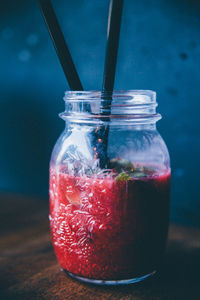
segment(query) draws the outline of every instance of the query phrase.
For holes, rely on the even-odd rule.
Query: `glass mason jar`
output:
[[[66,127],[55,145],[52,155],[50,166],[50,221],[52,241],[56,255],[62,269],[75,278],[92,283],[103,284],[120,284],[138,282],[154,274],[159,266],[166,245],[169,217],[170,165],[168,150],[162,138],[156,128],[156,123],[161,117],[156,111],[156,93],[148,90],[131,90],[113,92],[112,98],[108,95],[102,95],[100,91],[76,92],[65,92],[65,112],[60,114],[61,118],[66,122]]]

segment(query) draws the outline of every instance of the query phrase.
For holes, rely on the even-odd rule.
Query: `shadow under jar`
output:
[[[70,275],[76,278],[87,282],[99,284],[122,284],[138,282],[154,274],[160,263],[166,246],[169,218],[170,166],[168,150],[162,138],[156,128],[156,123],[161,117],[156,111],[156,93],[148,90],[132,90],[128,91],[115,91],[112,96],[112,103],[104,95],[103,99],[100,91],[77,92],[65,92],[65,112],[60,115],[66,122],[66,126],[54,148],[50,164],[50,221],[52,241],[57,258],[62,268]]]

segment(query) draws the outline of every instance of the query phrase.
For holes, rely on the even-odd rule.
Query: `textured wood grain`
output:
[[[53,252],[49,236],[48,213],[48,202],[19,196],[5,195],[0,196],[1,203],[0,220],[0,232],[1,236],[0,243],[0,299],[111,299],[116,299],[153,300],[160,299],[164,300],[191,299],[200,299],[200,229],[188,228],[172,225],[170,228],[168,248],[163,265],[159,273],[153,278],[139,284],[120,287],[101,287],[84,284],[72,279],[60,270]]]

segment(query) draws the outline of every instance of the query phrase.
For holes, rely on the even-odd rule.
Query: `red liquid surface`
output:
[[[76,275],[92,279],[105,280],[112,280],[129,279],[150,273],[157,268],[164,251],[167,237],[169,216],[169,190],[170,172],[163,174],[156,173],[152,175],[126,181],[117,181],[113,178],[102,178],[74,177],[61,172],[57,173],[51,170],[50,175],[50,218],[51,232],[54,249],[58,260],[62,268]]]

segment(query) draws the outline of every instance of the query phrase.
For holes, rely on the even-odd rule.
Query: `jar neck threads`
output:
[[[63,120],[79,123],[109,123],[110,125],[123,124],[152,124],[161,119],[161,115],[156,112],[157,103],[156,100],[156,94],[154,91],[146,90],[129,90],[127,91],[115,91],[112,95],[112,101],[110,101],[110,97],[108,93],[102,95],[102,91],[67,91],[64,98],[65,104],[65,112],[61,113],[60,116]]]

